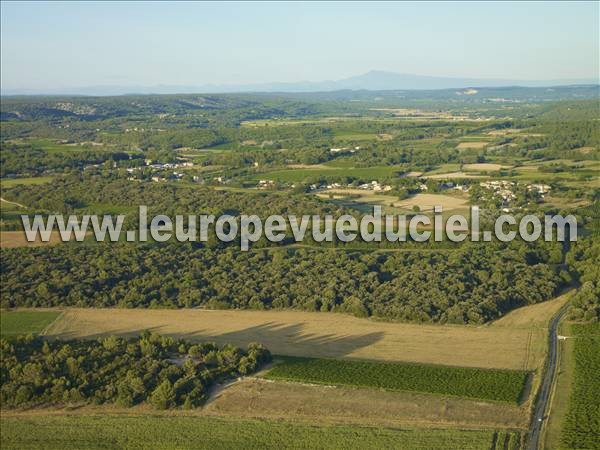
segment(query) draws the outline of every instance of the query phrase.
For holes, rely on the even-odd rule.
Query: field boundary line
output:
[[[527,371],[527,370],[529,366],[529,362],[531,350],[531,343],[532,339],[533,329],[529,331],[525,350],[524,365],[523,370]]]
[[[53,325],[66,314],[66,310],[62,310],[58,316],[38,333],[39,336],[45,336],[46,334]]]

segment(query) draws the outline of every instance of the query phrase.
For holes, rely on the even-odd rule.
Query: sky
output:
[[[393,3],[389,2],[317,3],[234,2],[230,3],[120,2],[1,2],[1,89],[56,89],[89,86],[130,86],[227,84],[335,80],[375,70],[437,76],[532,80],[565,79],[597,79],[599,75],[600,2],[467,2]]]

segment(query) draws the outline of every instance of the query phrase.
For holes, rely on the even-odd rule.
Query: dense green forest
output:
[[[573,320],[594,321],[600,321],[600,241],[597,235],[583,240],[576,243],[567,257],[567,262],[577,274],[580,285],[581,285],[571,302],[570,315]]]
[[[127,407],[146,402],[158,409],[167,409],[181,407],[187,409],[197,407],[204,402],[211,386],[229,378],[252,373],[271,359],[270,352],[259,344],[250,344],[246,352],[229,344],[221,348],[211,343],[197,344],[145,332],[135,339],[108,337],[93,341],[64,341],[54,342],[31,338],[21,338],[12,341],[0,340],[1,363],[0,370],[0,402],[3,408],[9,408],[89,403],[98,404],[114,403]]]
[[[282,249],[241,252],[233,248],[224,250],[198,249],[186,244],[146,245],[119,244],[63,245],[54,247],[2,249],[2,306],[166,307],[171,308],[207,306],[213,308],[293,308],[311,311],[334,311],[399,320],[479,324],[495,319],[514,308],[543,301],[552,297],[559,287],[560,280],[549,262],[554,256],[542,247],[536,248],[515,241],[509,244],[473,244],[449,251],[413,251],[390,253],[370,253],[314,249]]]
[[[66,214],[87,212],[93,214],[102,213],[103,206],[136,214],[139,206],[144,205],[148,207],[149,214],[183,215],[196,214],[214,214],[218,216],[226,213],[231,215],[248,214],[255,214],[265,218],[273,214],[295,214],[300,216],[304,214],[343,214],[345,209],[320,200],[314,196],[290,195],[256,191],[252,193],[218,190],[202,186],[191,187],[177,184],[137,183],[114,177],[72,175],[71,177],[56,179],[42,190],[35,186],[18,185],[7,192],[6,198],[27,205],[33,209]]]

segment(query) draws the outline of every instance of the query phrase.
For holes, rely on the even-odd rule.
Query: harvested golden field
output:
[[[469,142],[462,142],[458,144],[456,148],[459,150],[470,149],[481,149],[490,144],[488,143],[490,142],[482,141],[471,141]]]
[[[146,329],[167,335],[200,341],[214,341],[221,344],[228,343],[244,346],[251,342],[261,342],[276,354],[332,358],[340,357],[478,367],[516,369],[535,369],[543,362],[546,345],[546,331],[544,325],[526,326],[515,318],[480,327],[466,326],[414,324],[383,322],[340,314],[292,311],[262,311],[182,309],[178,310],[111,309],[68,309],[46,330],[45,335],[51,338],[95,338],[106,335],[134,335]],[[541,305],[522,308],[511,314],[538,317],[549,316],[562,305],[563,300],[557,299]],[[529,308],[535,308],[533,314]]]
[[[585,154],[588,154],[598,150],[597,148],[587,146],[589,147],[580,147],[573,150],[578,151]]]
[[[5,248],[10,248],[28,246],[34,246],[55,245],[61,243],[60,235],[58,231],[52,231],[51,237],[48,242],[42,242],[38,234],[35,241],[31,242],[27,241],[24,231],[2,231],[0,234],[0,247]]]
[[[493,322],[490,326],[495,327],[524,328],[546,328],[548,322],[569,299],[573,295],[573,291],[570,291],[552,300],[512,311],[502,318]]]
[[[274,419],[285,419],[322,422],[325,417],[328,422],[363,424],[383,426],[426,426],[500,428],[527,428],[527,409],[518,406],[430,395],[367,389],[321,386],[266,380],[258,378],[245,378],[226,387],[216,394],[203,409],[203,413],[211,415]]]
[[[469,171],[498,171],[509,166],[501,166],[501,164],[489,163],[474,163],[472,164],[464,164],[462,169]]]
[[[487,135],[494,136],[504,136],[506,135],[519,133],[523,130],[519,129],[511,128],[502,128],[504,129],[494,130],[487,132]]]

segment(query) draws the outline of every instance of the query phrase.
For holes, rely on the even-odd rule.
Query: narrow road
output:
[[[0,202],[2,202],[14,205],[22,208],[26,208],[26,206],[19,203],[18,203],[4,199],[5,198],[0,197]]]
[[[542,381],[536,401],[532,417],[532,422],[530,426],[529,443],[528,450],[537,450],[541,448],[541,433],[544,423],[545,414],[548,409],[550,396],[552,390],[552,386],[556,379],[558,355],[558,326],[560,321],[566,313],[568,304],[565,304],[553,318],[549,325],[549,338],[548,355]]]

